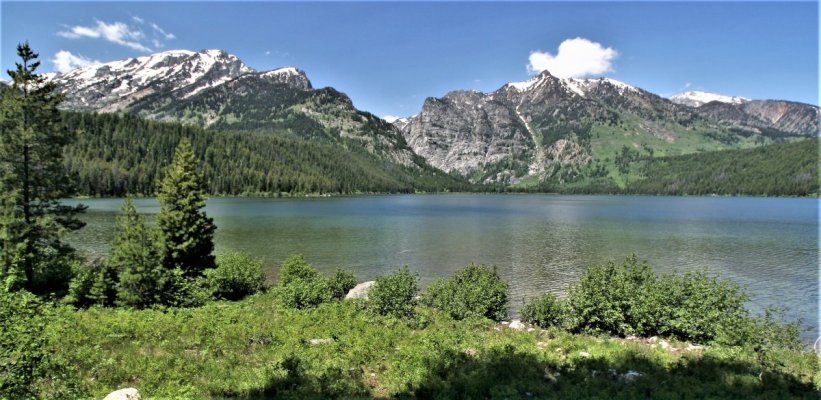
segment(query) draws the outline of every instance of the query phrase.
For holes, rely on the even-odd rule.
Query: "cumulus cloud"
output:
[[[65,73],[74,69],[90,65],[100,64],[100,62],[80,55],[76,55],[66,50],[58,51],[51,60],[55,67],[55,70],[61,73]]]
[[[109,23],[99,20],[95,20],[95,25],[89,26],[78,25],[69,27],[65,30],[57,33],[59,36],[70,39],[90,38],[97,39],[101,39],[142,52],[149,52],[153,51],[149,44],[156,48],[164,47],[164,40],[169,40],[177,38],[174,34],[166,31],[160,27],[155,23],[148,23],[150,38],[138,25],[146,24],[145,20],[137,16],[133,16],[132,20],[135,24],[130,25],[126,23],[117,21]]]
[[[547,70],[553,75],[562,78],[574,77],[578,78],[593,75],[598,75],[613,71],[612,63],[619,53],[613,48],[605,47],[600,44],[581,37],[572,39],[567,39],[560,44],[555,55],[548,52],[532,51],[529,57],[528,70],[533,73],[537,73]]]

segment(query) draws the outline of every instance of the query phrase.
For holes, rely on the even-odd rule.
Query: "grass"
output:
[[[453,320],[432,309],[418,307],[416,318],[410,322],[372,315],[359,303],[350,301],[326,303],[314,309],[295,310],[278,307],[272,293],[265,293],[237,302],[218,302],[194,309],[155,310],[95,309],[77,311],[64,307],[45,329],[53,358],[70,367],[66,373],[78,384],[82,397],[101,398],[114,389],[136,386],[146,399],[259,398],[605,398],[617,399],[758,398],[767,399],[818,398],[818,357],[808,352],[783,352],[778,355],[779,365],[764,372],[752,348],[710,347],[688,352],[684,343],[672,343],[676,352],[639,340],[579,335],[550,330],[516,331],[486,319]],[[630,370],[642,374],[633,380],[622,377]],[[310,339],[332,339],[326,343],[311,344]]]

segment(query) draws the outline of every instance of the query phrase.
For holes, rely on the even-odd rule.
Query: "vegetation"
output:
[[[498,321],[507,317],[508,285],[498,274],[495,267],[471,264],[449,279],[440,279],[434,282],[426,291],[421,301],[428,306],[442,310],[454,319],[462,319],[472,317],[483,317]]]
[[[644,178],[633,182],[624,189],[625,193],[638,193],[672,195],[695,195],[720,194],[774,196],[816,196],[820,193],[819,188],[818,161],[819,143],[818,138],[787,143],[780,143],[749,149],[711,152],[648,160],[641,168]]]
[[[655,345],[646,340],[566,332],[560,329],[517,331],[482,317],[456,320],[443,311],[422,306],[412,308],[426,322],[422,328],[391,316],[373,314],[367,304],[375,300],[329,301],[302,310],[283,306],[275,289],[237,302],[213,302],[198,308],[147,309],[143,310],[92,307],[84,310],[52,306],[22,293],[0,295],[0,314],[5,328],[0,333],[0,361],[14,357],[19,362],[0,364],[0,397],[101,398],[116,387],[137,387],[145,398],[287,398],[636,398],[813,398],[819,386],[818,356],[775,344],[764,357],[754,342],[732,345],[716,343],[701,348],[673,339],[666,346]],[[383,293],[387,287],[404,287],[415,282],[415,276],[404,269],[381,281]],[[781,328],[775,332],[794,338],[794,332]],[[38,304],[37,313],[27,314],[31,302]]]
[[[59,199],[72,195],[72,187],[62,166],[62,149],[74,140],[74,133],[61,127],[61,116],[56,107],[63,97],[55,92],[57,86],[35,73],[39,66],[38,55],[26,43],[17,46],[17,53],[21,60],[9,73],[13,85],[0,93],[0,286],[15,289],[23,288],[38,293],[65,293],[71,274],[71,267],[75,259],[73,249],[61,240],[65,233],[82,227],[83,223],[74,216],[85,207],[68,207],[60,204]]]
[[[265,276],[262,269],[262,263],[246,253],[237,251],[227,251],[217,255],[216,260],[217,267],[206,271],[208,285],[213,292],[213,297],[217,299],[237,300],[261,291],[265,289]]]
[[[369,299],[369,306],[374,312],[380,315],[398,318],[411,318],[415,316],[416,297],[419,290],[418,287],[419,276],[415,273],[411,273],[407,266],[389,275],[378,277],[368,293]]]
[[[199,167],[189,141],[184,139],[178,145],[171,165],[161,183],[158,193],[160,211],[157,217],[157,226],[161,234],[162,263],[169,270],[180,269],[185,278],[200,278],[204,271],[215,267],[213,252],[213,235],[216,228],[211,218],[207,217],[203,210],[206,198],[204,184],[198,172]]]
[[[184,138],[189,140],[197,159],[201,161],[201,175],[211,195],[285,195],[308,194],[393,193],[456,191],[472,191],[472,185],[428,166],[421,158],[415,160],[418,167],[405,167],[370,154],[359,145],[342,145],[325,140],[300,138],[286,131],[257,131],[241,132],[204,130],[193,126],[147,120],[128,114],[64,113],[65,129],[83,131],[77,141],[66,148],[64,164],[81,194],[91,196],[153,195],[177,144]]]
[[[624,337],[633,335],[642,337],[661,336],[683,341],[739,346],[754,343],[759,351],[766,351],[768,346],[792,349],[800,348],[798,323],[772,326],[772,316],[777,312],[771,309],[762,317],[752,316],[745,306],[750,297],[734,283],[709,276],[704,272],[662,275],[657,275],[647,263],[632,255],[620,264],[613,262],[588,268],[575,285],[571,286],[565,301],[548,294],[538,298],[523,307],[522,314],[525,320],[545,328],[560,327],[576,333],[603,334]]]
[[[286,259],[280,270],[278,287],[275,289],[280,302],[285,307],[298,309],[311,308],[330,301],[342,299],[349,290],[355,286],[356,282],[355,277],[352,272],[341,269],[337,269],[333,276],[329,278],[321,277],[313,266],[306,262],[301,254],[295,254]]]

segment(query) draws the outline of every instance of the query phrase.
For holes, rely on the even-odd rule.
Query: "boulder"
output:
[[[110,393],[102,400],[142,400],[138,390],[134,388],[123,388],[125,389],[120,389]]]
[[[311,339],[307,341],[308,344],[313,346],[331,343],[334,341],[331,337],[326,339]]]
[[[523,323],[519,320],[512,320],[508,326],[511,329],[522,331],[526,329],[526,327],[524,323]]]
[[[375,283],[375,281],[367,281],[357,285],[353,288],[346,294],[345,299],[363,299],[368,300],[368,292]]]

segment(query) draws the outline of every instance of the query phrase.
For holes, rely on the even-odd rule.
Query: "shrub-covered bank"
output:
[[[491,267],[469,266],[452,278],[441,280],[417,297],[417,276],[407,268],[378,279],[367,300],[342,300],[339,293],[352,287],[351,274],[341,269],[331,276],[321,276],[299,255],[285,261],[278,285],[237,302],[213,301],[201,307],[143,309],[94,307],[87,309],[51,305],[23,292],[0,294],[4,329],[0,336],[0,388],[16,388],[18,392],[0,392],[0,398],[101,398],[116,388],[137,387],[145,398],[520,398],[815,398],[819,387],[818,356],[795,343],[795,331],[779,323],[739,325],[766,334],[765,340],[751,340],[744,329],[726,334],[736,341],[711,338],[689,342],[670,332],[651,331],[666,339],[633,337],[632,331],[616,332],[592,328],[593,313],[575,320],[576,326],[548,323],[536,317],[551,314],[545,310],[568,310],[575,306],[556,299],[549,308],[541,297],[524,308],[533,325],[523,327],[497,321],[505,316],[499,307],[507,302],[506,285]],[[636,321],[635,297],[625,290],[626,283],[661,282],[665,277],[656,277],[633,257],[623,263],[592,267],[572,290],[567,302],[600,300],[598,310],[618,321]],[[707,287],[689,300],[706,312],[705,303],[734,302],[734,288],[717,279],[688,278]],[[602,275],[609,272],[609,287],[593,294],[584,291],[586,282]],[[752,323],[767,319],[744,314],[735,319]],[[677,305],[680,315],[689,315],[692,306],[683,302]],[[235,266],[233,276],[243,276],[242,267]],[[244,257],[234,254],[229,259],[235,264]],[[566,321],[567,314],[559,314],[557,321]],[[702,327],[716,328],[702,319]],[[609,305],[620,304],[621,314]]]

